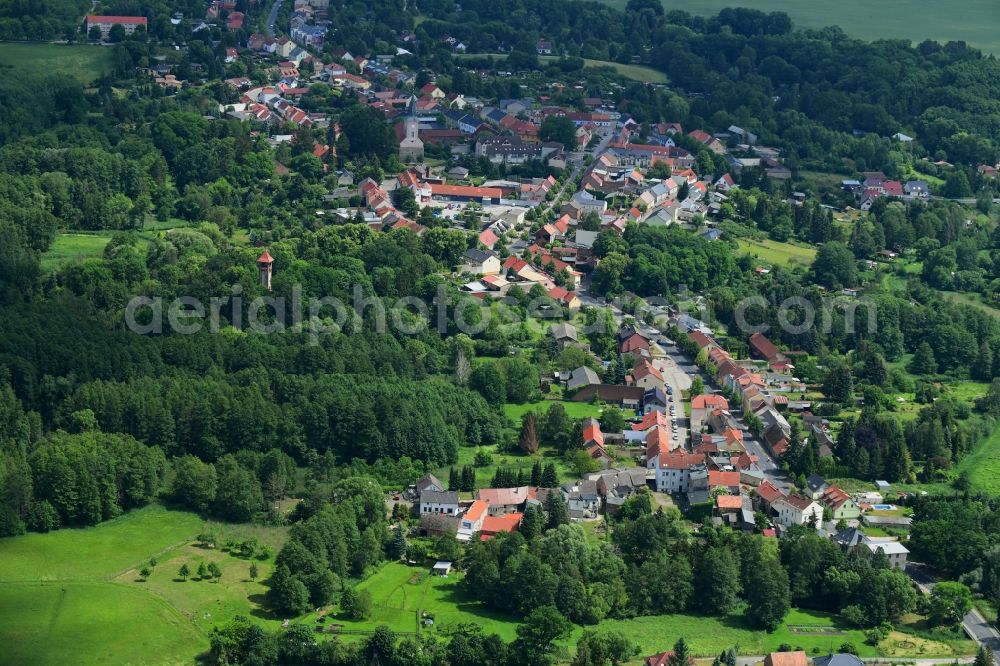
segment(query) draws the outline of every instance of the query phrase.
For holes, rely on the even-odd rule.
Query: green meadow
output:
[[[816,254],[816,249],[796,244],[779,242],[769,239],[760,240],[750,239],[739,239],[738,243],[741,251],[770,264],[786,267],[798,266],[807,267],[811,264]]]
[[[62,74],[70,76],[84,83],[90,83],[112,67],[112,48],[92,45],[35,44],[31,43],[0,43],[0,75],[39,74]]]
[[[726,7],[740,6],[767,12],[781,11],[787,13],[797,27],[815,29],[837,25],[850,36],[868,40],[892,38],[909,40],[917,44],[926,39],[933,39],[941,42],[964,41],[987,52],[1000,53],[1000,34],[996,29],[1000,22],[1000,4],[992,0],[955,0],[951,2],[935,2],[931,0],[898,0],[873,4],[864,0],[842,0],[838,2],[819,2],[813,0],[706,0],[696,3],[686,3],[675,0],[661,0],[666,11],[679,10],[702,16],[713,16]],[[627,0],[602,0],[607,4],[623,10],[627,6]]]

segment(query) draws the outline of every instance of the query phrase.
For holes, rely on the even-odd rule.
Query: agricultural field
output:
[[[112,50],[106,47],[86,45],[37,44],[20,43],[0,43],[0,72],[5,76],[15,76],[28,73],[62,74],[70,76],[83,83],[90,83],[112,67]]]
[[[930,0],[911,0],[905,3],[871,3],[864,0],[845,0],[835,3],[816,2],[812,0],[743,0],[735,3],[730,0],[709,0],[693,4],[670,0],[663,0],[662,4],[667,11],[680,10],[703,16],[714,16],[722,9],[736,5],[767,12],[782,11],[790,16],[795,26],[802,28],[821,28],[834,25],[841,27],[850,36],[868,40],[892,38],[905,39],[918,43],[926,39],[933,39],[941,42],[962,41],[987,52],[1000,53],[1000,36],[994,28],[1000,21],[1000,5],[992,0],[958,0],[948,3],[934,2]],[[603,0],[608,4],[620,9],[625,9],[628,0]]]
[[[807,268],[815,258],[816,252],[815,248],[788,243],[784,243],[768,239],[763,240],[749,239],[740,239],[738,243],[741,251],[770,264],[786,267],[800,266]]]

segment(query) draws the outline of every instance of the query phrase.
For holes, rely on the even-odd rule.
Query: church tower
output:
[[[259,284],[270,292],[271,289],[271,279],[272,275],[273,259],[266,248],[256,261],[259,269]]]
[[[419,121],[414,115],[409,115],[403,120],[404,135],[399,147],[399,158],[402,163],[418,162],[422,161],[424,156],[424,146],[422,141],[419,137]]]

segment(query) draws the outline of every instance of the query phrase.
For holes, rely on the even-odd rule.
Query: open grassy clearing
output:
[[[798,266],[807,267],[811,264],[816,254],[815,248],[775,241],[768,239],[763,240],[741,239],[737,242],[742,252],[750,255],[770,264],[776,264],[786,267]]]
[[[88,259],[101,257],[105,247],[111,239],[112,233],[63,233],[57,234],[50,248],[42,257],[42,267],[46,269],[56,269],[65,264]]]
[[[208,639],[164,602],[148,592],[112,583],[82,583],[34,583],[0,584],[0,645],[4,645],[2,661],[7,664],[60,665],[78,663],[107,664],[191,664],[208,646]]]
[[[589,59],[584,59],[585,67],[610,67],[623,77],[646,83],[667,83],[668,79],[665,73],[647,66],[631,64],[626,64],[608,61]],[[456,58],[479,58],[488,57],[500,60],[507,58],[507,54],[499,53],[476,53],[474,54],[456,54]],[[540,63],[545,63],[559,60],[561,56],[538,56]]]
[[[204,521],[193,513],[169,510],[160,505],[151,505],[91,528],[65,529],[46,534],[32,533],[0,540],[0,582],[20,581],[91,580],[113,576],[177,544],[194,538],[200,531]]]
[[[957,466],[958,473],[965,472],[969,473],[973,490],[994,494],[1000,494],[1000,428],[996,428],[991,435],[977,445]]]
[[[0,43],[0,72],[4,76],[16,76],[24,74],[58,74],[72,77],[83,83],[90,83],[112,67],[112,49],[102,46],[20,43]]]
[[[1000,53],[1000,37],[994,27],[1000,23],[1000,5],[992,0],[958,0],[948,3],[933,2],[933,0],[909,0],[905,2],[871,3],[864,0],[845,0],[835,3],[827,3],[810,0],[708,0],[697,3],[684,3],[677,0],[662,0],[666,11],[680,10],[703,16],[715,16],[722,8],[741,6],[767,12],[781,11],[788,14],[797,28],[821,28],[833,25],[839,26],[850,36],[870,40],[888,38],[907,39],[917,43],[929,38],[943,42],[961,40],[988,52]],[[625,9],[628,0],[602,0],[608,4],[620,9]]]
[[[647,66],[629,64],[625,64],[607,61],[588,59],[584,58],[585,67],[610,67],[618,72],[623,77],[642,82],[651,83],[666,83],[669,81],[665,73]],[[539,61],[544,62],[559,60],[558,56],[540,56]]]

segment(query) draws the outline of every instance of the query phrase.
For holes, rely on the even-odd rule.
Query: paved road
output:
[[[275,37],[275,25],[278,13],[282,4],[282,0],[275,0],[270,11],[267,19],[266,32],[269,37]]]
[[[962,626],[966,633],[979,644],[990,648],[994,655],[994,662],[1000,666],[1000,632],[981,615],[978,610],[974,609],[963,618]],[[923,567],[920,563],[910,562],[905,570],[910,577],[925,594],[930,594],[937,581]]]

